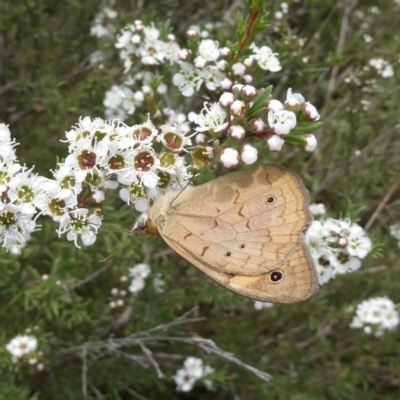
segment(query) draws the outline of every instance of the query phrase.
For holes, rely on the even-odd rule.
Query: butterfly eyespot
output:
[[[239,247],[242,249],[244,249],[246,247],[245,244],[241,244]]]
[[[284,276],[283,272],[282,272],[278,270],[270,272],[269,277],[269,281],[272,283],[278,283],[283,280]]]
[[[271,204],[275,202],[276,198],[275,200],[275,196],[268,196],[266,199],[266,203],[267,203]]]
[[[229,251],[228,250],[225,254],[226,257],[231,257],[232,253]]]

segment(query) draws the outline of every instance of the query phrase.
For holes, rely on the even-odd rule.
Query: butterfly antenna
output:
[[[108,260],[115,255],[128,246],[131,243],[127,243],[127,244],[120,248],[104,259],[99,262],[104,262]]]
[[[182,189],[182,186],[180,191],[176,196],[170,203],[171,204],[175,201],[184,190],[190,185],[193,180],[195,176],[195,170],[193,170],[193,174],[192,176],[187,183]]]

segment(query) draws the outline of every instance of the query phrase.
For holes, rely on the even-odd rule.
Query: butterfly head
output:
[[[148,235],[159,236],[159,234],[157,226],[154,222],[150,220],[148,215],[147,213],[143,213],[143,214],[139,216],[132,228],[130,232],[131,234],[133,233],[137,233],[143,235]]]

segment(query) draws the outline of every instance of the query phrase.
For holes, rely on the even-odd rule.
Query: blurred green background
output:
[[[0,399],[191,399],[234,400],[283,399],[400,399],[400,338],[398,329],[379,338],[348,328],[353,315],[347,308],[373,296],[389,296],[395,303],[400,301],[400,251],[395,239],[389,235],[389,225],[400,221],[400,132],[399,109],[400,5],[393,0],[371,1],[287,1],[290,12],[278,21],[273,15],[282,8],[279,1],[265,1],[271,13],[271,27],[257,43],[270,45],[278,54],[283,67],[282,72],[265,77],[265,84],[274,83],[274,98],[285,99],[287,87],[302,94],[318,108],[325,124],[317,134],[319,146],[311,156],[290,148],[278,154],[265,153],[265,160],[277,162],[300,174],[311,193],[313,202],[324,202],[331,217],[337,218],[348,210],[350,202],[361,209],[359,224],[368,226],[371,240],[384,243],[381,257],[365,259],[360,271],[333,279],[307,302],[293,305],[278,305],[259,311],[255,309],[252,301],[236,296],[215,284],[166,247],[161,239],[135,238],[115,230],[102,229],[94,246],[78,250],[64,238],[58,239],[54,223],[46,220],[19,257],[1,252],[0,267]],[[104,117],[103,96],[111,85],[122,83],[123,69],[112,39],[92,37],[90,32],[94,19],[105,3],[100,1],[2,0],[0,4],[0,122],[6,122],[20,145],[17,150],[19,160],[47,177],[56,165],[56,156],[65,157],[68,149],[60,140],[80,116]],[[211,338],[221,348],[234,354],[241,360],[273,375],[274,379],[268,384],[243,369],[193,347],[160,342],[153,349],[164,373],[171,378],[187,356],[200,357],[217,371],[213,378],[214,390],[209,391],[199,384],[188,394],[176,392],[173,379],[159,379],[153,367],[144,368],[133,361],[109,351],[89,353],[87,359],[87,396],[82,395],[82,358],[80,353],[65,352],[69,347],[101,339],[105,332],[121,338],[170,321],[198,305],[195,315],[206,319],[171,331],[172,336]],[[117,31],[133,20],[164,22],[168,18],[179,42],[190,25],[222,21],[223,26],[216,38],[235,37],[235,12],[246,12],[243,2],[215,1],[120,1],[112,6],[119,14],[112,22]],[[129,282],[122,282],[120,277],[128,275],[128,268],[144,260],[149,260],[154,278],[158,273],[166,282],[164,294],[157,294],[150,281],[137,297],[126,297],[124,307],[110,308],[111,288],[126,289]],[[29,366],[16,369],[4,347],[11,338],[36,325],[44,367],[41,372]],[[103,224],[128,231],[134,218],[131,210],[115,199],[108,199]],[[371,58],[382,58],[393,66],[394,75],[384,78],[368,63]],[[131,310],[130,319],[116,330],[104,330],[127,309]],[[90,63],[91,53],[101,49],[106,56],[101,64]],[[76,284],[104,266],[104,271],[86,284]],[[103,264],[99,262],[127,243],[126,248]],[[143,355],[138,346],[125,350],[132,355]],[[377,217],[370,218],[380,204],[384,206]],[[205,172],[201,179],[208,179],[212,174]],[[50,275],[44,282],[42,274]]]

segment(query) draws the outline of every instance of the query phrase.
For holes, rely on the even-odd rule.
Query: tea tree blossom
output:
[[[192,390],[194,386],[198,381],[202,381],[208,389],[212,389],[212,382],[208,379],[204,379],[209,375],[215,372],[214,369],[207,365],[203,365],[203,360],[193,357],[188,357],[185,361],[183,367],[176,372],[173,378],[177,386],[175,390],[183,392],[188,392]]]
[[[282,110],[275,112],[270,110],[268,114],[268,123],[274,130],[277,135],[287,135],[296,125],[297,119],[295,113],[291,111],[286,110]]]
[[[311,254],[315,262],[319,275],[320,284],[324,284],[336,275],[354,271],[360,268],[362,259],[365,258],[372,248],[371,240],[366,236],[365,232],[359,225],[352,223],[350,219],[338,220],[329,218],[314,221],[307,232],[306,237],[306,241],[310,249]]]
[[[133,278],[128,289],[131,293],[135,294],[142,290],[145,286],[145,280],[149,275],[151,273],[151,269],[149,264],[145,263],[139,263],[141,264],[137,264],[129,269],[129,275]]]
[[[366,334],[373,334],[376,336],[382,336],[385,331],[393,330],[400,324],[400,316],[393,301],[386,297],[375,297],[364,301],[357,306],[355,315],[350,325],[351,328],[362,328]]]
[[[322,203],[312,203],[309,208],[310,208],[311,213],[315,216],[318,216],[326,214],[326,209],[324,204]]]
[[[10,353],[13,358],[18,359],[22,358],[25,355],[36,351],[38,343],[36,337],[31,335],[18,335],[12,339],[6,346],[7,351]]]
[[[18,163],[15,151],[16,144],[7,126],[0,124],[0,241],[7,250],[19,252],[36,229],[38,217],[49,216],[59,225],[57,232],[78,246],[94,244],[103,218],[102,205],[110,191],[116,190],[122,200],[141,212],[145,212],[149,204],[167,192],[184,188],[192,177],[191,166],[196,171],[217,161],[228,168],[235,168],[239,163],[250,164],[257,162],[258,152],[257,142],[275,152],[285,149],[284,143],[310,153],[316,148],[316,139],[310,132],[320,126],[318,110],[299,93],[294,93],[289,89],[284,103],[272,97],[272,87],[257,87],[252,83],[261,71],[278,72],[281,68],[277,55],[268,47],[246,42],[245,48],[214,40],[209,31],[200,29],[187,32],[188,43],[182,48],[167,27],[160,28],[153,23],[145,24],[139,19],[122,29],[115,44],[125,67],[124,83],[113,85],[104,97],[105,114],[109,119],[82,117],[79,122],[65,133],[68,155],[58,163],[50,179],[38,176],[32,170]],[[165,94],[171,90],[170,100],[175,98],[172,88],[181,97],[197,96],[205,100],[198,108],[178,111],[165,102]],[[349,238],[351,257],[362,257],[368,250],[368,242],[356,235]],[[110,8],[103,8],[101,16],[111,21],[118,14]],[[133,292],[140,290],[144,284],[139,278],[130,286]],[[104,25],[100,20],[92,34],[99,36]],[[129,119],[135,119],[134,126],[123,123]]]

